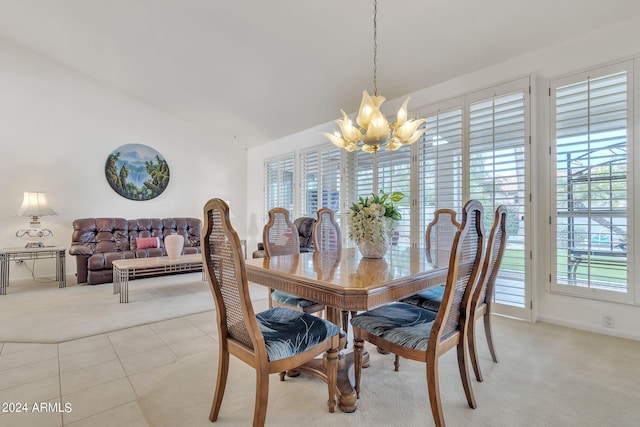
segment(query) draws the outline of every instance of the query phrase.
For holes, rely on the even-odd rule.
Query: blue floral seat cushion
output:
[[[339,333],[339,328],[334,324],[316,316],[295,310],[282,307],[276,307],[256,314],[257,321],[265,340],[269,361],[275,361],[290,357],[303,352],[315,346],[326,339]]]
[[[390,342],[406,347],[418,350],[426,350],[429,337],[436,316],[435,312],[401,302],[397,302],[359,314],[351,319],[351,324],[355,327],[366,331],[371,334],[382,338]]]
[[[440,285],[423,291],[402,300],[403,302],[433,311],[437,312],[441,304],[444,293],[445,287],[444,285]]]
[[[278,303],[296,307],[303,309],[317,304],[317,303],[288,293],[277,290],[274,290],[271,295],[272,300],[278,302]]]

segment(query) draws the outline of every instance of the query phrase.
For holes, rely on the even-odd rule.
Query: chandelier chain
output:
[[[374,0],[374,7],[373,30],[373,76],[374,96],[377,96],[377,0]]]
[[[377,24],[378,0],[373,0],[373,87],[374,91],[372,97],[365,89],[359,109],[354,123],[344,110],[340,110],[344,117],[335,121],[340,127],[340,132],[329,133],[325,132],[321,133],[328,138],[333,144],[350,152],[360,149],[370,153],[376,153],[381,146],[385,146],[385,150],[396,150],[406,145],[410,145],[417,141],[426,131],[426,127],[421,127],[427,119],[416,119],[408,120],[407,111],[408,97],[399,109],[394,123],[389,123],[385,116],[380,110],[381,104],[385,101],[385,97],[378,96],[377,85]]]

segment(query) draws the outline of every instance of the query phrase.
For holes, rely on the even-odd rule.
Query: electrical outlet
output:
[[[613,316],[607,314],[603,314],[602,319],[602,323],[604,327],[611,328],[615,328],[615,320]]]

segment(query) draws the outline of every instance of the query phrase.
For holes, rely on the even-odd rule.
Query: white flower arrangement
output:
[[[360,197],[358,203],[354,203],[351,208],[348,218],[349,232],[349,237],[357,244],[367,241],[377,245],[387,242],[392,236],[395,221],[401,219],[401,215],[394,203],[397,203],[406,196],[400,192],[395,192],[388,194],[380,191],[379,195],[372,194],[371,197]]]

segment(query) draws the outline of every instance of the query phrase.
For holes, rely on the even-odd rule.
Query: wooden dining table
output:
[[[448,265],[435,265],[427,261],[425,249],[392,246],[382,259],[364,259],[356,248],[347,248],[339,250],[320,251],[290,255],[252,259],[246,261],[247,276],[249,281],[299,296],[326,305],[326,319],[341,326],[341,311],[364,311],[402,299],[430,287],[444,283]],[[339,407],[344,412],[354,412],[357,407],[356,393],[353,386],[352,351],[341,355],[338,376],[337,394]],[[326,380],[321,358],[299,369]]]

